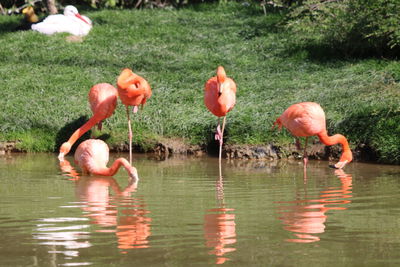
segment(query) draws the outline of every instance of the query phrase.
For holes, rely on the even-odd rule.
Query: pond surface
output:
[[[224,161],[222,168],[223,178],[219,179],[218,158],[173,158],[162,161],[153,160],[144,155],[133,155],[140,179],[137,184],[129,183],[125,170],[121,170],[113,177],[80,176],[66,163],[61,167],[55,154],[39,154],[0,156],[0,178],[2,182],[0,189],[0,266],[204,266],[220,264],[233,266],[400,266],[400,166],[390,166],[356,163],[349,164],[343,172],[328,168],[328,162],[311,161],[305,176],[301,162],[268,162]],[[67,157],[73,167],[73,157]],[[112,160],[119,156],[114,154]]]

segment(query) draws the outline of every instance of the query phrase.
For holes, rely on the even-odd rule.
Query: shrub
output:
[[[400,12],[400,1],[395,0],[308,0],[299,5],[295,5],[290,8],[286,23],[287,28],[297,33],[301,44],[308,43],[317,44],[344,54],[348,56],[360,55],[364,56],[373,54],[384,55],[390,54],[395,55],[400,49]]]

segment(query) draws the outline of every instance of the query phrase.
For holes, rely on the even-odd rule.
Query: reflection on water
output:
[[[50,246],[49,253],[59,253],[69,257],[75,257],[79,256],[79,249],[90,247],[90,231],[82,231],[96,224],[100,228],[93,231],[100,233],[113,233],[117,240],[118,247],[121,253],[125,253],[130,249],[146,248],[150,247],[148,238],[151,234],[151,219],[146,215],[149,213],[143,200],[136,197],[130,196],[137,190],[137,181],[130,180],[127,186],[123,190],[113,177],[93,176],[80,176],[78,172],[73,168],[67,160],[65,160],[59,164],[64,176],[69,177],[69,180],[74,181],[77,201],[68,206],[64,206],[64,208],[74,208],[79,207],[83,212],[83,218],[45,218],[38,220],[42,223],[37,225],[37,233],[34,238],[40,240],[44,240],[39,244]],[[72,263],[75,265],[85,265],[89,263]],[[56,223],[62,223],[64,226],[57,226]],[[84,222],[85,224],[75,224],[78,222]],[[65,248],[62,250],[58,249],[61,247]]]
[[[342,170],[335,170],[335,174],[339,177],[341,183],[341,187],[328,187],[323,192],[322,190],[317,198],[308,196],[306,189],[304,194],[302,197],[299,192],[296,195],[296,200],[287,202],[274,202],[280,205],[278,207],[279,218],[284,225],[284,229],[293,233],[296,238],[285,240],[289,242],[302,243],[308,243],[320,241],[320,236],[317,235],[325,232],[325,223],[328,218],[327,212],[330,210],[344,210],[348,208],[344,206],[352,201],[348,199],[352,197],[352,176],[347,174]]]
[[[85,213],[87,217],[91,218],[91,222],[107,229],[100,229],[95,231],[100,232],[115,232],[118,242],[118,248],[122,250],[121,253],[125,253],[127,249],[149,248],[149,243],[148,238],[151,234],[150,228],[151,218],[145,216],[150,212],[146,209],[146,205],[142,199],[130,196],[136,191],[138,182],[131,179],[126,187],[122,190],[118,183],[113,177],[93,176],[87,176],[79,177],[73,177],[76,182],[76,193],[82,204],[82,209]],[[67,176],[75,176],[76,173],[66,159],[64,163],[60,163],[60,166]],[[111,196],[110,188],[115,195]],[[115,227],[115,230],[109,230],[110,227]]]
[[[76,225],[77,222],[85,223],[86,220],[79,218],[47,218],[45,219],[39,219],[40,224],[37,224],[37,233],[33,235],[35,239],[40,240],[39,244],[49,246],[50,250],[48,251],[49,253],[62,254],[69,257],[75,257],[79,256],[79,249],[83,248],[87,248],[91,246],[91,243],[89,241],[89,232],[83,230],[89,228],[89,224],[80,224]],[[58,250],[57,247],[63,247],[63,250]],[[75,225],[70,225],[64,226],[64,224],[68,224],[71,223]]]
[[[216,255],[216,264],[221,264],[225,263],[229,259],[226,254],[237,250],[231,246],[236,242],[236,232],[235,215],[234,213],[235,209],[231,208],[227,208],[224,202],[224,194],[223,181],[222,177],[217,179],[215,189],[216,187],[216,198],[218,203],[218,207],[214,209],[209,209],[204,217],[204,233],[206,240],[206,246],[213,248],[208,254]]]
[[[117,230],[116,234],[118,238],[118,248],[123,249],[122,253],[126,253],[126,250],[131,249],[148,248],[150,247],[148,239],[151,234],[151,218],[147,217],[148,211],[144,202],[141,200],[135,198],[131,198],[126,200],[123,204],[124,208],[121,212],[122,214],[119,218],[117,226]]]
[[[327,168],[326,162],[309,161],[306,180],[301,162],[291,161],[270,162],[229,160],[222,163],[223,178],[219,178],[218,158],[169,158],[164,161],[149,160],[145,155],[134,157],[141,179],[138,185],[128,181],[126,173],[122,172],[113,177],[81,176],[68,164],[60,165],[65,174],[60,176],[60,167],[56,156],[45,154],[17,154],[0,160],[0,266],[105,266],[109,264],[117,266],[185,266],[191,264],[203,266],[223,265],[280,266],[399,266],[400,214],[398,195],[400,187],[400,166],[394,166],[353,163],[345,168],[346,173]]]

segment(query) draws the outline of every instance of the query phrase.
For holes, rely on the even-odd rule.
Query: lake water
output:
[[[140,178],[137,184],[129,184],[126,172],[122,169],[113,177],[80,176],[66,164],[60,166],[55,154],[13,154],[0,157],[0,178],[2,183],[0,189],[0,266],[211,266],[221,264],[228,266],[400,266],[400,166],[378,165],[358,163],[349,163],[344,172],[328,168],[328,162],[310,161],[306,175],[300,162],[289,162],[223,161],[222,174],[219,178],[218,158],[174,158],[158,161],[145,155],[134,155],[134,164],[138,170]],[[74,168],[72,157],[66,157]],[[121,155],[111,155],[112,160]]]

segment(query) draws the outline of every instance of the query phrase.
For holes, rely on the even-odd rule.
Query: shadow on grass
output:
[[[56,136],[55,145],[55,152],[58,152],[61,145],[68,140],[73,133],[79,128],[88,120],[88,116],[82,116],[77,119],[67,124],[58,131]],[[72,146],[70,154],[74,153],[77,147],[81,142],[90,138],[91,134],[91,130],[87,132],[77,140],[73,146]]]
[[[297,45],[292,45],[286,49],[285,49],[283,54],[286,56],[294,56],[301,53],[306,52],[307,54],[307,58],[311,60],[316,62],[323,63],[345,61],[350,61],[368,59],[380,59],[384,58],[391,59],[396,59],[400,58],[400,48],[389,49],[391,48],[383,46],[382,47],[362,46],[358,46],[354,45],[352,48],[350,44],[325,44],[307,43],[309,44]]]
[[[6,22],[0,23],[0,35],[3,35],[9,33],[18,31],[18,28],[22,26],[21,22],[16,21],[14,22]]]
[[[389,108],[384,108],[379,110],[364,110],[349,117],[342,121],[338,127],[337,131],[341,132],[348,138],[349,142],[358,144],[355,150],[355,157],[359,160],[369,162],[374,162],[378,161],[382,163],[398,164],[400,161],[400,156],[398,152],[400,149],[400,140],[398,136],[400,132],[400,112]]]
[[[82,116],[77,119],[67,124],[58,131],[56,136],[55,145],[55,152],[58,152],[61,145],[68,140],[73,133],[85,123],[89,120],[87,116]],[[73,155],[78,145],[82,142],[86,140],[91,138],[100,139],[104,141],[108,140],[111,136],[108,134],[102,134],[96,137],[92,136],[92,130],[90,130],[87,132],[78,139],[72,147],[71,150],[70,154]]]

